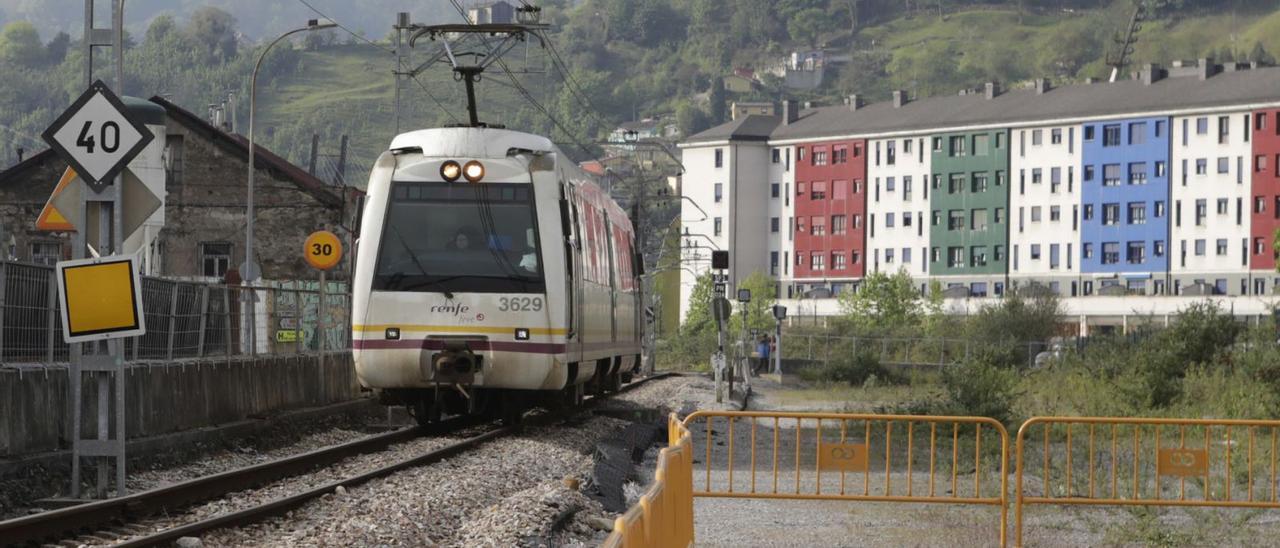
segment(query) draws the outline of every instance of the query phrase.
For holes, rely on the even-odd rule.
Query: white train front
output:
[[[410,405],[421,423],[442,415],[485,412],[514,413],[530,404],[579,401],[584,391],[614,389],[639,365],[641,332],[639,266],[631,221],[600,187],[544,137],[493,128],[440,128],[411,132],[396,137],[372,170],[360,224],[353,284],[353,343],[356,372],[362,385],[378,391],[384,404]]]

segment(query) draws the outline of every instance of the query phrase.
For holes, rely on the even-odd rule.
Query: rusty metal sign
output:
[[[1157,468],[1159,475],[1182,477],[1200,477],[1206,475],[1208,468],[1208,459],[1207,452],[1203,449],[1177,448],[1160,448],[1158,454]]]

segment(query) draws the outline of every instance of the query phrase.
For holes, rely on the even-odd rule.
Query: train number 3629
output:
[[[499,310],[504,312],[511,311],[515,312],[526,311],[531,311],[535,312],[543,310],[543,299],[539,297],[503,297],[499,299]]]

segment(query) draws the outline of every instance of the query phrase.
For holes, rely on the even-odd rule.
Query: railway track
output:
[[[164,545],[186,536],[195,536],[214,529],[243,525],[287,512],[342,486],[347,488],[406,469],[434,463],[495,439],[518,432],[524,425],[501,426],[434,450],[251,507],[159,531],[147,531],[130,525],[146,518],[175,512],[191,505],[312,471],[354,456],[386,450],[390,446],[424,436],[446,434],[484,423],[472,418],[456,418],[426,427],[418,426],[401,429],[264,463],[153,489],[114,499],[97,501],[0,522],[0,536],[5,546],[40,545],[85,535],[109,541],[130,537],[116,545],[128,547]],[[535,423],[550,423],[582,410],[578,408],[536,417]],[[650,381],[670,377],[671,372],[636,380],[622,387],[618,393],[629,391]],[[588,398],[588,406],[599,397]]]

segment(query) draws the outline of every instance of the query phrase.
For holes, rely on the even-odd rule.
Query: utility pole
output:
[[[1146,0],[1135,0],[1133,13],[1127,27],[1123,39],[1118,33],[1113,40],[1118,47],[1117,51],[1109,53],[1106,58],[1107,64],[1112,67],[1109,82],[1115,82],[1120,71],[1129,64],[1128,56],[1135,51],[1133,46],[1137,41],[1136,34],[1142,29],[1141,24],[1146,17]]]
[[[396,22],[393,26],[395,33],[395,42],[394,47],[396,58],[396,68],[393,72],[394,78],[394,111],[395,135],[400,134],[400,119],[402,79],[408,74],[404,70],[406,57],[403,46],[404,40],[404,32],[410,25],[410,14],[406,12],[398,12]]]

